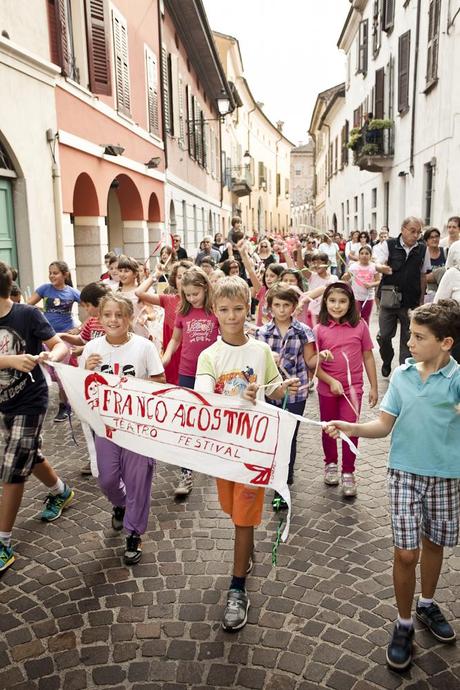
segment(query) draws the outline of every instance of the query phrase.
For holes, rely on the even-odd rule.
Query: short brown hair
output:
[[[454,342],[460,339],[460,305],[456,300],[450,299],[441,299],[436,303],[425,304],[416,308],[410,312],[410,317],[419,325],[426,326],[437,340],[442,340],[447,337],[453,338]]]
[[[189,260],[183,259],[174,263],[168,277],[168,282],[171,287],[177,290],[177,275],[179,268],[183,268],[188,269],[193,266],[193,262]]]
[[[4,262],[0,261],[0,298],[6,299],[10,296],[13,280],[13,276],[11,267]]]
[[[276,298],[290,303],[297,307],[300,297],[299,290],[287,283],[277,282],[269,289],[266,295],[267,306],[271,308],[274,299]]]

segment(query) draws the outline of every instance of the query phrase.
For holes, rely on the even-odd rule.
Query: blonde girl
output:
[[[144,304],[150,304],[164,308],[163,335],[163,348],[167,348],[173,334],[176,317],[180,306],[180,290],[182,279],[186,271],[193,266],[192,262],[188,260],[182,260],[172,265],[168,280],[171,292],[168,293],[156,294],[150,290],[155,280],[154,274],[145,279],[138,288],[135,293],[139,300]],[[177,386],[179,382],[179,366],[181,351],[180,345],[169,361],[165,366],[166,381]]]
[[[95,443],[98,471],[98,481],[102,491],[112,504],[112,528],[120,532],[124,527],[127,532],[124,560],[127,565],[138,563],[141,557],[141,537],[146,531],[150,506],[151,487],[155,462],[153,459],[123,448],[107,438],[96,436]],[[134,311],[132,302],[118,292],[101,298],[99,310],[99,319],[105,331],[105,335],[90,341],[85,345],[79,363],[80,367],[102,373],[128,376],[133,376],[163,383],[165,378],[162,364],[155,346],[148,340],[132,332],[132,323]]]
[[[218,335],[218,321],[212,310],[211,293],[211,287],[206,273],[200,267],[192,267],[183,274],[180,287],[180,302],[172,336],[162,359],[164,367],[168,365],[177,349],[182,345],[179,366],[179,385],[188,388],[194,388],[197,363],[198,358],[202,351],[214,343]],[[190,471],[183,468],[179,484],[175,491],[175,496],[184,496],[189,494],[192,488],[192,476]]]

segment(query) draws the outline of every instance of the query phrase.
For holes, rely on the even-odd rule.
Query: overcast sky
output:
[[[307,132],[316,97],[319,92],[343,81],[345,76],[344,55],[337,47],[337,42],[350,6],[348,0],[203,0],[211,29],[231,35],[238,39],[242,55],[245,75],[255,99],[264,103],[264,111],[273,122],[280,120],[285,121],[284,134],[296,144],[307,140]]]

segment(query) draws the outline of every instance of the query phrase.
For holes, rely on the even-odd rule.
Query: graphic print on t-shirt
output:
[[[247,387],[249,383],[257,383],[257,375],[252,367],[247,366],[244,371],[240,370],[233,371],[223,374],[217,378],[215,386],[215,393],[227,395],[241,395]]]
[[[135,366],[131,364],[122,365],[121,367],[119,363],[110,364],[112,363],[101,364],[101,373],[104,373],[118,375],[131,376],[136,377]]]
[[[186,322],[186,331],[190,343],[207,342],[210,338],[214,328],[214,323],[212,320],[204,319],[203,320],[197,319],[193,319],[193,320]]]
[[[28,374],[13,368],[0,369],[0,402],[5,402],[13,397],[25,387]],[[0,328],[0,356],[24,354],[26,351],[26,341],[13,329],[5,327]]]

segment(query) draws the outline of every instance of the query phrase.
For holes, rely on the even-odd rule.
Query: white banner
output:
[[[251,404],[238,397],[199,393],[195,391],[166,384],[160,384],[127,376],[123,377],[95,372],[61,364],[54,364],[74,412],[93,429],[96,435],[107,438],[122,447],[166,463],[188,468],[201,473],[237,482],[276,490],[289,504],[289,513],[282,539],[287,537],[290,512],[290,494],[286,483],[289,463],[292,436],[299,418],[277,407],[264,403]]]

